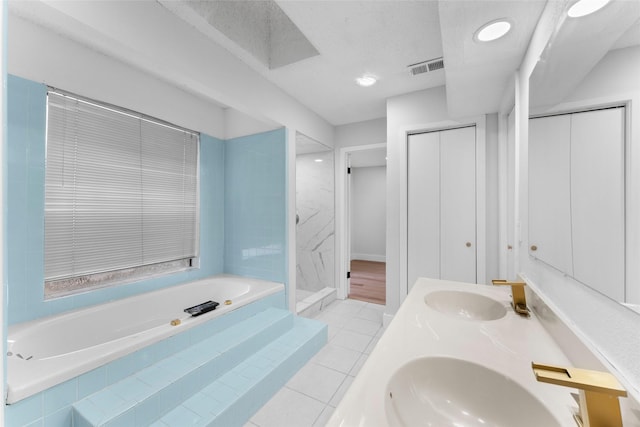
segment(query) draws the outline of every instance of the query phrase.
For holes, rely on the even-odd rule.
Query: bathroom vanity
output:
[[[573,368],[572,362],[549,332],[542,317],[550,318],[549,309],[526,285],[530,311],[528,316],[516,313],[512,308],[511,288],[419,278],[328,423],[329,426],[532,426],[575,426],[574,415],[578,410],[577,389],[537,381],[532,368],[532,363]],[[640,425],[640,421],[629,406],[637,406],[631,396],[620,398],[625,426]]]

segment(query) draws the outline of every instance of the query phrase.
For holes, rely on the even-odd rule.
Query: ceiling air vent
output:
[[[431,61],[427,64],[429,71],[433,71],[437,70],[445,68],[444,67],[444,62],[442,58]]]
[[[428,72],[429,71],[427,65],[428,64],[420,64],[422,65],[413,66],[412,65],[410,69],[412,75],[416,75]]]
[[[444,62],[442,57],[437,58],[421,62],[413,64],[408,66],[412,75],[414,76],[416,75],[434,71],[444,68]]]

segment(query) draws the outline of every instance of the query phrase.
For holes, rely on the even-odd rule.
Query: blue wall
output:
[[[108,301],[224,272],[224,253],[225,145],[224,141],[201,134],[200,167],[200,268],[167,276],[46,301],[44,299],[44,204],[46,101],[47,86],[13,76],[8,76],[8,99],[7,180],[6,207],[7,217],[5,249],[7,254],[7,301],[8,323],[13,324],[81,307]]]
[[[226,140],[225,197],[225,247],[224,270],[228,273],[259,278],[286,283],[287,250],[286,239],[286,129],[281,129],[250,136]]]

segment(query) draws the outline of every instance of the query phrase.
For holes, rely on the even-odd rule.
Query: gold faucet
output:
[[[532,368],[536,377],[537,381],[580,389],[579,412],[573,416],[580,427],[622,427],[622,419],[618,397],[626,397],[627,393],[614,376],[607,372],[570,368],[532,363]]]
[[[493,279],[492,282],[493,285],[507,285],[511,286],[512,296],[512,306],[515,312],[521,315],[526,316],[531,315],[527,306],[524,288],[527,284],[524,282],[512,282],[502,279]]]

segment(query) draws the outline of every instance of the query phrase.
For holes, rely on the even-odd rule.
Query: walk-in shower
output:
[[[312,313],[321,309],[323,305],[335,299],[335,201],[334,168],[334,150],[302,134],[298,133],[296,137],[296,207],[297,221],[296,230],[297,254],[296,287],[297,313]]]

